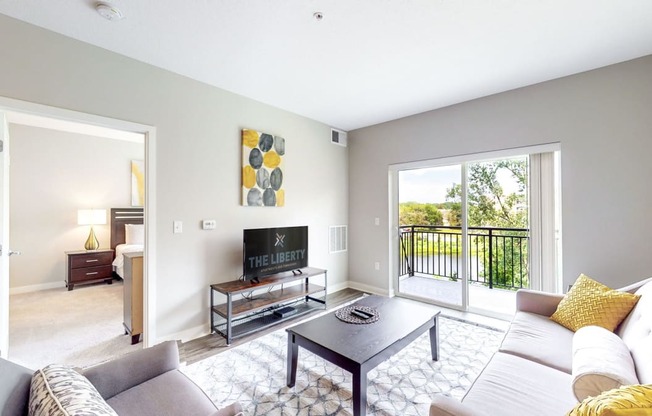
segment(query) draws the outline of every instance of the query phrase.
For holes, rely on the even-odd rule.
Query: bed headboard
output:
[[[113,208],[110,210],[111,214],[111,248],[115,250],[116,245],[125,243],[125,224],[144,224],[144,213],[142,207],[132,207],[130,208]]]

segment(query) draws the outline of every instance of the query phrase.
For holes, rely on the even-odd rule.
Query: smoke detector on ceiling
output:
[[[120,20],[124,18],[124,14],[116,7],[110,4],[103,2],[98,2],[95,6],[96,11],[103,17],[111,21],[115,21]]]

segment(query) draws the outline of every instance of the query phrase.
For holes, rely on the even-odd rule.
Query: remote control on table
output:
[[[351,310],[351,314],[358,317],[362,319],[368,319],[374,316],[374,315],[364,311],[356,309]]]

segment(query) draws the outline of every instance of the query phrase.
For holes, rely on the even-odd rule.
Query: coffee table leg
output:
[[[295,384],[296,380],[296,376],[298,357],[298,345],[294,341],[294,334],[288,333],[288,338],[287,361],[287,386],[292,388]]]
[[[434,318],[434,325],[430,328],[429,333],[431,347],[432,361],[438,361],[439,355],[439,313]]]
[[[367,395],[367,373],[359,369],[353,372],[353,416],[362,416],[366,415]]]

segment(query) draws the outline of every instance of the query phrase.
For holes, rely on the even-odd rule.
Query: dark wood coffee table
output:
[[[438,327],[439,311],[402,299],[377,296],[367,296],[354,304],[377,308],[380,318],[377,322],[366,324],[351,324],[339,320],[333,312],[287,329],[288,334],[287,383],[289,387],[295,386],[299,345],[351,373],[353,377],[353,416],[366,415],[367,373],[412,342],[429,329],[432,360],[437,361],[439,356]]]

